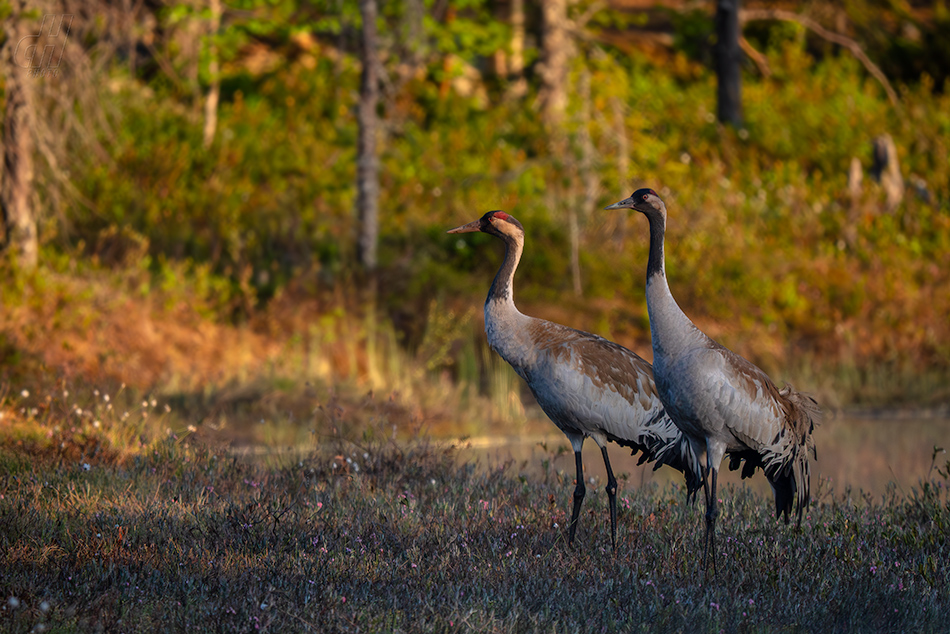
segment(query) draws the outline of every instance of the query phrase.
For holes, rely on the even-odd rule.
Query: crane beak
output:
[[[481,231],[480,226],[481,219],[470,222],[470,223],[448,230],[447,233],[454,234],[459,233],[476,232]]]
[[[632,208],[634,203],[633,197],[632,196],[618,202],[605,207],[605,210],[612,210],[617,209]]]

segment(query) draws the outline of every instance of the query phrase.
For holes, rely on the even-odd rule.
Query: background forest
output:
[[[0,187],[0,630],[7,632],[580,632],[946,631],[950,591],[950,463],[946,459],[950,396],[950,10],[945,0],[679,1],[591,0],[0,0],[3,137]],[[665,261],[673,293],[697,326],[782,380],[816,396],[825,411],[811,483],[812,500],[798,526],[776,521],[766,479],[722,481],[717,573],[703,576],[703,509],[688,503],[678,472],[635,465],[627,449],[610,444],[620,485],[617,548],[612,550],[602,457],[591,442],[583,478],[590,483],[574,547],[567,545],[574,458],[521,381],[484,341],[482,308],[502,247],[485,234],[448,235],[445,231],[500,208],[520,219],[528,233],[515,296],[522,312],[602,334],[652,359],[644,291],[649,232],[643,217],[602,210],[643,185],[659,191],[670,209]]]
[[[561,0],[366,0],[10,1],[4,2],[4,201],[6,244],[0,313],[0,369],[7,408],[22,402],[50,406],[54,388],[161,394],[173,405],[175,422],[212,433],[240,420],[306,420],[337,431],[343,412],[356,428],[385,412],[437,432],[471,432],[523,421],[522,384],[486,347],[480,310],[501,250],[489,236],[449,236],[444,231],[498,208],[514,214],[527,228],[527,247],[518,277],[518,303],[524,312],[602,334],[651,358],[644,285],[648,232],[643,218],[600,211],[642,185],[661,191],[669,206],[668,268],[674,293],[698,325],[772,374],[816,395],[826,407],[883,406],[945,407],[950,400],[950,99],[947,93],[950,13],[944,1],[746,2],[741,6],[741,113],[724,125],[717,104],[715,3]],[[378,229],[365,216],[374,192],[358,192],[359,148],[378,161]],[[368,72],[376,99],[370,137],[360,137],[361,73]],[[375,55],[366,58],[366,6],[375,7]],[[48,31],[47,18],[66,14],[68,37]],[[16,44],[38,34],[28,61]]]

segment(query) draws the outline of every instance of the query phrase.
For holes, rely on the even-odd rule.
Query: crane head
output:
[[[627,208],[636,210],[645,214],[656,213],[658,212],[665,216],[666,210],[665,205],[657,193],[653,189],[645,188],[637,190],[629,197],[605,208],[607,210],[622,209]]]
[[[523,234],[523,227],[519,221],[505,212],[498,210],[486,212],[480,219],[447,231],[449,233],[483,232],[495,235],[500,234],[515,234],[519,233]]]

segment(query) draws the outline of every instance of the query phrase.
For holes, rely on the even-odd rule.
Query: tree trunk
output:
[[[215,40],[220,27],[222,12],[221,0],[210,0],[211,19],[210,30],[211,39],[209,45],[209,72],[211,83],[205,103],[205,120],[203,134],[203,144],[205,149],[210,147],[214,139],[217,123],[217,115],[220,92],[220,76],[217,44]]]
[[[512,30],[512,37],[510,47],[510,57],[508,65],[508,96],[515,98],[520,98],[527,94],[528,89],[527,82],[524,76],[524,58],[525,24],[524,0],[511,0],[510,15],[510,22]]]
[[[539,71],[542,83],[539,95],[544,123],[553,130],[562,127],[568,100],[567,95],[568,74],[571,46],[567,29],[567,14],[568,0],[542,0],[542,63]]]
[[[572,278],[574,294],[579,297],[583,294],[579,256],[580,251],[581,229],[576,207],[580,208],[580,220],[585,220],[595,205],[599,181],[594,167],[595,151],[590,132],[591,118],[591,76],[586,67],[581,72],[577,90],[580,100],[580,106],[578,126],[578,142],[580,153],[579,175],[583,192],[577,205],[572,205],[568,211],[569,215]]]
[[[492,73],[497,77],[501,79],[507,79],[510,53],[510,50],[503,47],[495,50],[492,55]],[[493,14],[496,21],[503,23],[507,20],[510,22],[510,9],[505,5],[509,4],[504,0],[492,0],[492,4]],[[508,13],[504,10],[508,8]]]
[[[717,112],[719,121],[737,127],[742,126],[741,81],[741,56],[739,18],[739,0],[717,0],[715,26],[717,38],[716,49],[716,66],[718,86],[717,95],[718,99]]]
[[[629,150],[629,139],[627,133],[622,103],[619,98],[613,97],[610,102],[613,111],[615,135],[617,144],[617,169],[621,190],[626,191],[627,181],[630,169]],[[616,227],[614,238],[618,251],[623,251],[625,244],[628,214],[612,214],[616,221]]]
[[[427,46],[425,35],[424,23],[426,9],[423,0],[405,0],[405,12],[403,17],[402,34],[406,56],[405,62],[408,66],[408,75],[413,78],[423,65]]]
[[[26,51],[16,49],[21,41],[31,35],[29,28],[33,21],[20,19],[24,3],[20,2],[9,22],[8,38],[3,51],[3,64],[6,77],[6,108],[4,116],[3,143],[3,180],[0,189],[5,235],[4,248],[11,252],[18,266],[27,270],[33,270],[38,264],[38,243],[36,213],[31,204],[34,172],[33,101],[33,83],[39,79],[31,76],[32,62],[24,62]]]
[[[357,204],[359,231],[357,246],[359,261],[366,272],[373,272],[377,265],[379,169],[376,144],[377,128],[378,78],[377,73],[377,0],[360,0],[359,5],[362,18],[362,68],[358,115]]]
[[[904,193],[904,184],[900,168],[896,146],[891,136],[886,133],[877,137],[873,141],[873,162],[872,173],[884,190],[886,195],[886,211],[893,211],[899,206],[903,199]]]

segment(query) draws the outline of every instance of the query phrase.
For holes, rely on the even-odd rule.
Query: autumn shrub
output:
[[[572,82],[588,73],[590,93],[573,92],[563,125],[564,150],[557,155],[536,111],[534,86],[524,98],[507,97],[503,86],[486,82],[474,94],[454,89],[451,77],[425,72],[390,84],[382,106],[379,307],[407,350],[419,345],[434,297],[455,310],[479,306],[499,260],[499,247],[483,236],[445,236],[444,231],[499,207],[514,214],[527,228],[527,245],[517,283],[523,310],[612,336],[639,349],[649,343],[642,282],[647,254],[646,223],[636,214],[621,219],[600,209],[642,185],[657,188],[669,204],[668,272],[674,293],[690,316],[724,342],[772,369],[787,367],[794,377],[796,358],[820,359],[826,373],[852,365],[909,366],[946,374],[950,227],[946,208],[950,127],[948,96],[928,79],[900,88],[901,106],[891,105],[879,84],[845,51],[813,58],[800,37],[775,36],[764,46],[770,77],[747,73],[743,93],[745,124],[741,129],[724,128],[715,119],[715,77],[702,63],[678,52],[669,64],[606,46],[582,45],[573,61]],[[360,66],[354,57],[327,53],[318,43],[301,53],[285,30],[278,30],[276,47],[287,52],[285,61],[261,70],[234,58],[224,72],[217,134],[210,148],[202,148],[201,119],[172,84],[133,78],[119,67],[103,97],[118,116],[108,162],[77,161],[72,165],[78,189],[92,205],[69,204],[57,238],[46,243],[46,261],[82,254],[100,266],[146,270],[155,280],[141,283],[200,292],[219,319],[241,323],[292,286],[316,295],[359,284],[355,260],[355,100]],[[908,188],[901,206],[888,211],[880,187],[870,175],[872,139],[886,133],[893,137]],[[576,209],[580,228],[580,297],[573,292],[567,210]],[[847,170],[856,157],[865,173],[862,196],[851,201]],[[595,174],[595,204],[584,206],[585,168]],[[618,174],[619,134],[628,139],[628,173]],[[586,134],[594,151],[589,169],[582,154]]]

